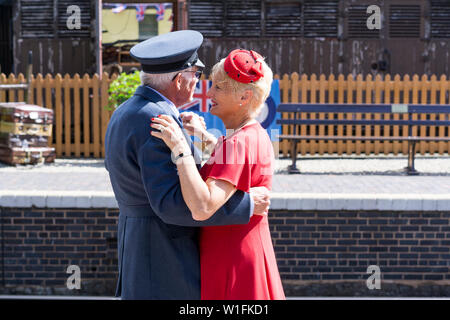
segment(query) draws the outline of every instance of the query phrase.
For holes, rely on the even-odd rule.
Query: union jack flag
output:
[[[112,10],[113,13],[119,13],[125,10],[127,6],[123,4],[117,4]]]
[[[208,112],[210,108],[211,104],[211,100],[207,96],[207,92],[210,88],[212,82],[208,80],[201,80],[197,82],[197,83],[194,95],[193,96],[193,101],[185,104],[182,106],[178,107],[178,110],[183,111],[193,111]]]
[[[165,5],[166,4],[163,3],[155,5],[156,13],[156,20],[158,21],[162,21],[164,18],[165,9]]]
[[[142,22],[144,19],[145,10],[147,6],[145,5],[140,4],[135,6],[137,11],[136,16],[137,21]]]

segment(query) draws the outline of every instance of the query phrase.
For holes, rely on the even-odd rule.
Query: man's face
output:
[[[176,77],[175,81],[179,81],[179,88],[177,98],[178,105],[182,105],[189,102],[193,100],[193,97],[198,80],[195,75],[198,70],[197,66],[189,69],[180,71],[179,76]]]

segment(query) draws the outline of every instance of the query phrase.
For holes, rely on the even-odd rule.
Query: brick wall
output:
[[[310,296],[322,295],[363,296],[450,296],[450,212],[351,212],[303,212],[279,211],[271,213],[271,230],[279,268],[287,294]],[[367,273],[367,268],[371,265],[379,266],[381,273],[381,290],[369,290],[365,281],[372,275]]]
[[[390,296],[450,296],[450,212],[418,212],[296,211],[271,211],[270,216],[270,225],[279,268],[287,295],[320,296],[328,295],[339,296],[369,295]],[[117,277],[117,238],[116,225],[118,209],[57,209],[1,208],[0,249],[0,293],[66,294],[113,295]],[[66,281],[69,276],[66,272],[68,265],[80,265],[82,279],[81,290],[67,290]],[[368,265],[378,265],[381,270],[381,290],[369,290],[366,285]]]
[[[88,294],[113,295],[117,276],[117,229],[116,224],[119,211],[107,209],[100,210],[41,209],[1,208],[1,223],[0,242],[1,248],[0,273],[0,292],[9,293],[66,294]],[[66,273],[69,265],[76,265],[80,267],[82,283],[81,290],[67,290],[66,281],[71,274]]]

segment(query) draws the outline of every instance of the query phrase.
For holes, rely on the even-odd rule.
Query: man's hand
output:
[[[254,210],[253,214],[256,215],[267,215],[270,204],[270,191],[265,187],[253,187],[255,188],[250,188],[250,196],[253,198],[255,206],[254,205]]]
[[[189,135],[194,136],[201,138],[202,134],[206,131],[206,124],[203,117],[200,116],[192,112],[181,112],[180,115],[183,124],[183,128],[187,131]]]

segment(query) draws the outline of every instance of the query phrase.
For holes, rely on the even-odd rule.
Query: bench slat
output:
[[[278,112],[312,112],[343,113],[450,113],[450,105],[439,105],[407,104],[310,104],[288,103],[280,103],[277,109]]]
[[[303,124],[318,125],[407,125],[440,126],[450,126],[450,121],[440,120],[366,120],[328,119],[279,119],[276,124],[284,124],[299,125]]]
[[[355,140],[361,141],[365,140],[370,141],[450,141],[450,137],[422,137],[414,136],[408,137],[404,136],[392,137],[375,137],[353,136],[322,136],[300,135],[280,135],[276,136],[280,139],[301,140]]]

